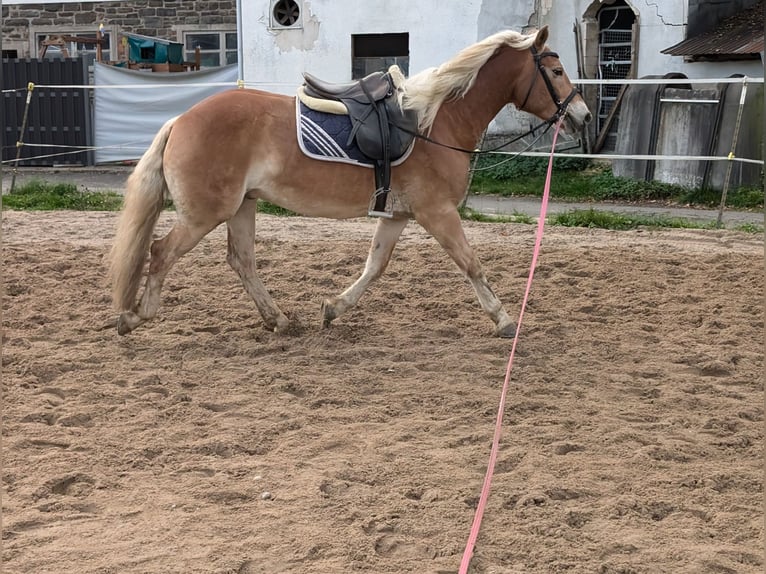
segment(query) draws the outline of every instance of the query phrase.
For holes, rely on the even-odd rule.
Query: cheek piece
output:
[[[534,59],[536,67],[543,79],[547,89],[551,97],[557,108],[557,112],[546,121],[547,124],[553,124],[562,118],[566,114],[568,106],[572,100],[579,92],[575,86],[567,97],[561,102],[542,63],[542,59],[546,57],[554,57],[558,59],[559,55],[555,52],[549,51],[538,53],[534,45],[530,49]],[[524,108],[529,98],[538,78],[538,74],[535,74],[533,81],[528,90],[520,109]]]

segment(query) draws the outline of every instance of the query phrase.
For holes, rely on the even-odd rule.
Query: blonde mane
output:
[[[472,87],[482,66],[502,47],[506,45],[519,50],[527,49],[534,43],[537,33],[526,35],[506,29],[460,51],[455,57],[436,68],[429,68],[407,79],[404,84],[401,98],[403,108],[416,110],[418,115],[418,129],[422,132],[429,131],[440,107],[443,102],[463,97]]]

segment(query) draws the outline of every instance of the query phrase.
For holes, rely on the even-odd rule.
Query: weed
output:
[[[122,195],[112,192],[100,192],[78,191],[77,186],[73,184],[49,184],[41,181],[33,180],[18,188],[12,193],[3,196],[3,206],[9,209],[24,210],[68,210],[91,211],[114,211],[119,210],[122,204]]]
[[[715,227],[715,223],[698,223],[684,219],[658,216],[627,215],[591,209],[587,210],[577,210],[553,215],[549,220],[552,225],[558,225],[568,227],[583,227],[622,230],[634,229],[640,227],[661,228],[686,228],[709,229]]]
[[[550,197],[575,201],[590,201],[661,202],[685,205],[716,206],[720,203],[721,192],[709,189],[691,189],[676,185],[655,181],[646,181],[614,176],[612,170],[604,164],[584,164],[577,158],[555,158]],[[476,165],[482,169],[474,173],[470,191],[475,194],[491,194],[503,196],[519,196],[538,197],[542,195],[545,179],[545,158],[520,157],[512,161],[492,167],[491,158],[483,157]],[[762,209],[764,204],[763,189],[752,187],[742,187],[730,190],[727,195],[726,206],[737,209]]]
[[[297,214],[289,210],[267,202],[259,200],[258,203],[258,212],[272,215],[281,216],[294,216]]]

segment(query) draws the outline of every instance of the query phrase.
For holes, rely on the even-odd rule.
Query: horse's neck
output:
[[[476,145],[489,124],[505,105],[509,103],[513,88],[511,78],[519,78],[518,69],[513,69],[521,66],[520,58],[515,58],[516,62],[509,62],[510,58],[497,57],[489,61],[480,71],[473,86],[462,98],[446,102],[442,106],[443,120],[448,125],[454,139],[460,147],[471,149]]]

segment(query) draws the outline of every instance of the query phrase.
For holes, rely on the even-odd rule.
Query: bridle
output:
[[[553,101],[557,107],[556,113],[545,122],[550,125],[563,118],[566,113],[568,106],[572,100],[579,92],[577,88],[573,87],[571,92],[563,101],[559,100],[558,96],[549,77],[542,63],[542,58],[549,57],[559,58],[558,53],[550,51],[538,52],[533,44],[530,48],[537,70],[544,81],[547,89]],[[519,108],[523,110],[536,84],[538,74],[535,74],[523,102]]]
[[[557,108],[556,112],[548,119],[531,128],[526,132],[508,141],[490,149],[479,150],[475,149],[471,150],[453,146],[438,142],[425,135],[404,128],[389,120],[390,124],[417,138],[442,147],[469,154],[480,154],[493,153],[534,133],[544,125],[545,129],[535,141],[550,130],[552,126],[566,115],[568,106],[579,91],[574,85],[572,90],[562,102],[558,97],[556,91],[541,62],[544,57],[559,57],[558,53],[551,51],[538,52],[533,44],[530,48],[537,70],[542,77],[549,93]],[[530,96],[538,78],[536,73],[521,105],[517,108],[522,111]],[[531,143],[524,151],[515,154],[514,158],[527,150],[536,142]]]

